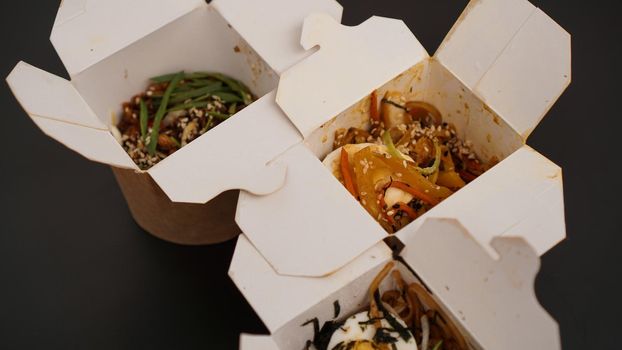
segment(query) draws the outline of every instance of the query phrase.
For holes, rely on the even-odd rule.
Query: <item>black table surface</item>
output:
[[[226,275],[235,242],[203,247],[184,247],[163,242],[145,233],[134,223],[108,166],[90,162],[44,135],[27,117],[3,83],[1,95],[5,128],[0,142],[6,147],[0,159],[2,209],[0,213],[0,348],[5,349],[116,349],[133,348],[168,349],[237,349],[239,332],[266,333],[265,327]],[[621,302],[619,250],[622,245],[619,199],[620,189],[618,142],[619,123],[617,101],[620,75],[620,16],[613,2],[539,1],[532,1],[573,35],[573,82],[529,139],[527,143],[564,168],[567,239],[542,257],[542,265],[535,287],[539,300],[560,324],[564,349],[615,349]],[[59,1],[2,1],[2,77],[7,75],[19,59],[62,76],[68,76],[48,39]],[[464,0],[344,0],[344,24],[355,25],[372,15],[402,18],[429,51],[433,53],[468,1]]]

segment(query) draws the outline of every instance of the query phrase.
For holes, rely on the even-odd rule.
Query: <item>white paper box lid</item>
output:
[[[501,258],[495,260],[473,239],[472,232],[467,231],[457,220],[437,219],[428,219],[415,233],[398,232],[398,237],[406,245],[400,255],[451,313],[460,320],[467,330],[479,343],[483,349],[560,349],[559,329],[557,324],[538,302],[534,290],[534,281],[540,265],[538,255],[523,239],[514,237],[497,237],[492,240],[491,245]]]
[[[229,22],[249,43],[253,48],[270,66],[273,70],[279,74],[311,53],[307,47],[303,48],[299,44],[303,21],[309,14],[317,12],[327,14],[335,20],[340,21],[342,14],[342,6],[334,0],[295,0],[296,7],[291,6],[292,0],[251,1],[245,0],[215,0],[211,3]]]
[[[387,235],[359,204],[346,195],[347,191],[324,167],[315,156],[301,145],[295,147],[276,159],[287,166],[291,174],[282,188],[270,196],[260,197],[241,192],[236,220],[247,236],[278,273],[297,276],[323,276],[338,269]],[[320,43],[319,51],[282,74],[277,97],[278,104],[305,137],[383,84],[427,57],[425,51],[401,21],[375,17],[356,27],[344,28],[326,16],[312,15],[305,21],[302,42],[307,47]],[[427,215],[460,219],[482,244],[486,245],[492,237],[510,233],[522,236],[541,254],[565,237],[561,172],[557,166],[530,148],[525,146],[478,179],[430,211]],[[561,29],[556,25],[543,26],[542,41],[530,36],[536,48],[547,44]],[[496,14],[492,11],[481,16],[490,31],[503,31],[509,21],[492,21]],[[504,55],[522,57],[532,46],[513,43]],[[471,4],[463,18],[480,6],[500,6],[507,0],[483,0],[480,5]],[[460,39],[460,26],[456,25],[445,46],[453,40],[468,41],[470,36]],[[451,58],[457,62],[471,62],[474,58],[456,51]],[[498,84],[512,84],[515,76],[508,73],[499,76]],[[533,101],[522,93],[523,88],[517,81],[517,100]],[[571,53],[562,47],[559,55],[569,59]],[[448,58],[451,52],[440,50],[438,54]],[[565,86],[565,82],[555,91],[558,96]],[[318,262],[311,260],[315,255],[324,257]],[[415,231],[421,220],[410,225]],[[381,53],[377,49],[379,41],[383,43]],[[508,70],[521,67],[498,66]],[[548,96],[549,90],[542,90],[543,96]],[[510,110],[509,120],[516,120]],[[540,121],[533,118],[533,127]],[[563,41],[568,38],[563,35],[558,39]],[[508,88],[508,97],[514,91]]]
[[[238,240],[229,270],[229,275],[246,299],[256,312],[271,333],[275,332],[286,324],[330,296],[331,302],[338,299],[343,306],[348,305],[348,300],[340,297],[344,287],[354,282],[359,276],[372,270],[378,270],[392,259],[392,251],[382,242],[376,244],[356,258],[352,263],[330,275],[320,278],[286,276],[276,273],[243,233]],[[368,285],[358,285],[355,287],[363,293],[367,290]],[[318,262],[324,257],[317,257],[313,262]]]
[[[130,1],[116,0],[62,0],[51,36],[52,43],[70,75],[74,76],[89,67],[152,32],[200,6],[205,6],[205,0],[134,0]]]
[[[569,84],[571,72],[571,54],[570,35],[543,12],[525,0],[480,0],[471,1],[437,51],[435,57],[504,119],[521,135],[526,139]]]
[[[259,196],[240,192],[236,221],[243,231],[278,273],[296,276],[324,276],[339,269],[374,244],[388,235],[363,208],[304,145],[298,145],[276,160],[289,168],[285,186],[269,196]],[[565,237],[565,228],[563,204],[563,188],[560,168],[529,147],[524,146],[464,188],[400,231],[415,232],[426,217],[457,218],[470,230],[477,241],[486,247],[493,237],[511,233],[523,237],[541,253],[545,252]],[[494,256],[494,251],[488,250]]]
[[[58,12],[51,37],[52,42],[70,75],[75,75],[96,63],[176,19],[201,6],[206,6],[205,0],[64,0]],[[342,8],[335,0],[298,0],[297,7],[287,6],[287,0],[250,1],[236,0],[216,0],[211,3],[268,63],[272,67],[278,72],[304,57],[305,51],[291,43],[296,43],[299,35],[302,21],[307,14],[314,12],[327,12],[340,21]]]
[[[342,26],[327,14],[311,15],[305,20],[301,42],[307,50],[319,44],[319,51],[283,73],[280,80],[277,95],[277,103],[305,137],[335,116],[386,82],[428,56],[426,51],[402,21],[379,17],[372,17],[358,26],[348,27]]]
[[[137,0],[128,2],[119,0],[65,0],[61,5],[50,38],[73,79],[73,83],[27,65],[21,62],[7,79],[17,98],[36,123],[47,134],[90,159],[123,168],[138,169],[108,131],[105,113],[110,102],[95,106],[100,87],[84,82],[96,80],[98,75],[111,75],[119,73],[110,69],[124,60],[136,62],[136,50],[142,46],[152,50],[162,34],[169,38],[174,28],[187,34],[188,28],[205,28],[197,25],[197,21],[214,19],[215,27],[228,21],[243,42],[236,45],[255,48],[261,57],[239,55],[235,63],[246,64],[254,81],[258,74],[274,77],[273,72],[263,63],[282,69],[296,62],[308,54],[293,37],[299,37],[304,19],[308,14],[317,11],[325,11],[339,21],[342,7],[334,0],[302,0],[294,4],[280,0],[270,0],[252,3],[235,0],[218,0],[209,5],[203,0]],[[242,189],[258,194],[266,194],[278,189],[284,180],[286,169],[281,166],[270,164],[270,160],[301,140],[300,135],[274,102],[275,93],[267,95],[209,133],[148,171],[172,201],[196,203],[205,203],[221,192],[232,189]],[[228,55],[237,55],[230,51],[216,53],[213,61],[226,62]],[[138,74],[148,76],[150,70],[137,69]],[[202,33],[190,32],[200,38]],[[85,102],[90,99],[91,107]],[[227,50],[234,50],[233,44]]]
[[[300,136],[274,102],[275,91],[261,98],[209,132],[208,137],[198,138],[184,147],[182,152],[177,152],[175,157],[166,158],[166,163],[159,163],[147,171],[172,201],[203,204],[226,189],[244,189],[255,194],[268,194],[279,188],[285,180],[286,170],[285,166],[278,163],[270,163],[274,156],[283,153],[288,148],[301,141]],[[222,150],[222,152],[208,152],[204,150]]]
[[[124,168],[132,168],[136,166],[119,145],[106,126],[97,117],[75,89],[73,85],[68,81],[20,61],[7,78],[7,82],[21,105],[43,132],[55,139],[60,140],[68,147],[80,153],[87,158],[93,160]]]
[[[538,303],[534,290],[534,280],[539,268],[539,256],[523,239],[514,237],[497,237],[490,243],[500,259],[494,260],[458,221],[451,219],[427,219],[416,232],[397,234],[406,247],[400,252],[400,258],[423,283],[475,343],[484,349],[560,349],[559,330],[557,324]],[[275,349],[277,340],[283,350],[295,349],[314,335],[309,328],[300,327],[304,322],[314,317],[324,320],[329,319],[326,313],[334,301],[338,301],[342,310],[359,310],[367,304],[360,304],[362,295],[367,293],[370,282],[382,267],[393,258],[391,253],[383,243],[377,245],[332,275],[320,278],[281,276],[273,270],[244,236],[240,234],[229,273],[234,282],[269,329],[271,336],[249,337],[240,349],[247,350],[254,344],[269,345]]]

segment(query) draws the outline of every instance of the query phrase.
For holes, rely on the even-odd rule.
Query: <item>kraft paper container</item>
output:
[[[340,20],[341,6],[332,0],[309,0],[297,1],[273,0],[252,2],[240,0],[216,0],[208,4],[202,0],[63,0],[51,33],[51,40],[71,78],[70,82],[20,61],[7,78],[9,86],[27,113],[43,132],[91,160],[110,165],[114,170],[135,220],[148,231],[161,238],[183,244],[201,244],[222,241],[237,234],[231,213],[234,194],[225,191],[241,189],[258,194],[266,194],[280,188],[285,176],[285,168],[268,166],[269,159],[301,140],[301,136],[284,116],[273,114],[274,92],[281,72],[309,54],[295,43],[300,34],[303,19],[311,13],[321,10]],[[259,100],[147,171],[140,171],[109,131],[111,125],[117,124],[123,102],[145,89],[150,77],[181,71],[210,71],[223,73],[245,82]],[[264,136],[273,132],[284,134],[277,140],[265,140]],[[193,205],[178,205],[171,202],[193,203]]]

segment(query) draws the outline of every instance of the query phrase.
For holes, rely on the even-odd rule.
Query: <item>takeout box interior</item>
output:
[[[513,237],[495,238],[491,245],[501,258],[495,261],[457,221],[445,219],[427,219],[414,234],[397,234],[405,246],[398,259],[395,269],[399,270],[407,283],[421,283],[443,310],[443,316],[452,320],[472,349],[560,349],[558,326],[538,303],[532,286],[539,266],[538,254],[522,239]],[[303,350],[308,340],[313,340],[314,326],[306,322],[317,318],[321,327],[324,322],[332,320],[341,321],[369,307],[369,286],[380,270],[393,259],[391,251],[385,246],[375,246],[332,275],[320,278],[284,276],[277,274],[250,243],[245,236],[241,234],[230,269],[230,276],[267,326],[271,334],[270,339],[250,338],[240,345],[242,350],[251,349],[255,342],[269,348],[288,350]],[[381,292],[396,288],[392,279],[386,278],[380,288]],[[339,315],[335,316],[335,302],[339,304]]]
[[[243,188],[254,193],[269,193],[279,187],[283,180],[285,169],[265,166],[270,157],[302,139],[286,118],[274,113],[272,90],[276,88],[280,71],[309,54],[294,44],[304,17],[314,11],[327,12],[339,20],[342,8],[334,0],[311,0],[299,2],[295,6],[282,0],[263,1],[259,4],[235,0],[217,0],[207,4],[204,0],[104,1],[66,0],[61,4],[51,38],[71,77],[71,82],[20,62],[7,79],[16,97],[33,120],[45,133],[86,157],[112,166],[122,187],[126,188],[142,181],[145,191],[123,191],[137,221],[149,231],[170,240],[180,239],[178,232],[151,223],[156,216],[163,215],[170,221],[205,229],[205,210],[197,205],[173,205],[170,201],[203,204],[228,190]],[[145,89],[151,77],[182,71],[186,72],[205,71],[223,73],[244,82],[259,100],[145,172],[140,171],[110,132],[109,125],[116,125],[121,114],[121,104]],[[167,207],[168,211],[157,213],[136,210],[146,199],[159,202],[152,207]],[[227,196],[220,196],[218,205],[234,210],[236,203]],[[235,223],[221,220],[225,231],[236,235]],[[269,140],[262,139],[267,132],[277,137]],[[123,169],[135,170],[134,174]]]
[[[565,237],[561,169],[536,151],[525,145],[526,138],[568,84],[570,77],[570,36],[543,12],[526,1],[502,1],[488,0],[471,2],[434,56],[430,56],[401,21],[374,17],[356,27],[343,27],[327,16],[317,15],[308,17],[303,30],[302,43],[305,48],[320,45],[319,51],[282,74],[276,101],[304,137],[304,142],[279,156],[273,163],[287,164],[288,174],[284,187],[269,195],[261,196],[242,191],[235,219],[249,239],[278,273],[295,276],[324,276],[337,270],[386,236],[385,232],[320,161],[332,150],[335,131],[340,128],[369,127],[370,91],[377,90],[380,97],[387,91],[399,91],[406,99],[429,102],[440,110],[445,121],[454,125],[460,138],[471,142],[475,151],[482,160],[498,159],[497,165],[401,230],[413,233],[427,217],[457,218],[494,257],[497,253],[488,247],[489,240],[500,235],[518,235],[525,238],[541,255]],[[314,96],[315,103],[301,103],[308,96]]]

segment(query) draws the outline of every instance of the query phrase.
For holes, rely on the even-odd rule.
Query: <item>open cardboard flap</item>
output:
[[[494,260],[458,221],[451,219],[429,219],[415,232],[397,234],[404,246],[398,257],[402,263],[396,266],[408,284],[417,281],[423,283],[475,349],[560,349],[558,325],[537,302],[534,290],[534,280],[539,268],[539,256],[522,238],[498,237],[493,239],[492,246],[500,259]],[[342,311],[336,319],[341,320],[368,307],[368,289],[371,282],[382,268],[393,259],[391,253],[384,244],[378,244],[332,275],[320,278],[282,276],[273,271],[244,235],[240,235],[230,270],[230,276],[270,331],[272,341],[282,350],[302,350],[306,341],[313,338],[313,326],[303,324],[316,317],[321,324],[335,318],[334,305],[337,300]],[[265,344],[270,343],[267,337],[259,339],[250,339],[241,349],[246,350],[256,341]],[[383,290],[393,288],[389,278],[383,282]]]
[[[522,238],[512,237],[497,237],[492,240],[491,245],[500,257],[496,261],[473,239],[473,235],[455,220],[443,219],[429,219],[415,232],[400,231],[396,235],[406,245],[400,255],[437,298],[442,303],[483,349],[561,349],[557,322],[538,304],[534,289],[535,277],[539,269],[539,256]]]
[[[565,237],[561,172],[560,168],[524,144],[524,140],[502,116],[492,110],[436,60],[430,59],[411,33],[404,33],[403,22],[375,17],[357,27],[345,28],[322,15],[311,15],[305,22],[303,42],[320,43],[321,49],[309,58],[283,73],[277,94],[277,101],[305,138],[304,144],[295,146],[276,158],[276,162],[285,164],[289,173],[282,188],[269,196],[257,196],[244,192],[240,194],[236,221],[250,240],[278,273],[295,276],[325,276],[340,268],[387,235],[384,231],[320,161],[331,148],[335,126],[344,127],[353,119],[359,121],[369,109],[369,94],[373,89],[407,91],[414,98],[424,99],[439,107],[448,121],[456,125],[460,134],[475,137],[477,153],[487,159],[502,159],[499,164],[428,212],[425,217],[458,218],[482,245],[487,247],[491,237],[507,234],[520,235],[541,254],[545,252]],[[408,54],[402,59],[399,52],[384,52],[381,58],[371,52],[377,43],[395,37],[399,38],[394,45],[382,45],[389,50],[393,47]],[[402,230],[416,231],[423,220],[418,219]],[[307,96],[317,96],[315,105],[306,103]]]
[[[305,19],[301,41],[303,46],[308,49],[316,45],[321,46],[319,51],[282,74],[277,94],[277,103],[305,137],[350,106],[367,95],[373,90],[428,56],[426,51],[402,21],[375,16],[355,27],[344,27],[326,14],[313,14]],[[382,49],[376,44],[382,42]]]
[[[226,189],[241,188],[258,195],[269,194],[280,188],[285,180],[286,166],[278,163],[269,164],[275,155],[283,153],[286,149],[300,142],[302,138],[291,123],[287,120],[274,102],[275,92],[271,92],[238,113],[208,133],[209,137],[201,137],[185,146],[181,152],[148,170],[149,173],[171,200],[176,202],[195,203],[204,203]],[[204,150],[222,150],[217,152],[208,152]]]
[[[441,45],[435,55],[437,59],[511,125],[516,131],[526,139],[569,84],[571,77],[571,52],[570,35],[543,12],[525,0],[478,0],[471,1]]]
[[[206,5],[204,0],[134,0],[130,1],[118,0],[63,0],[60,6],[50,39],[69,74],[73,76],[165,25],[199,7]]]
[[[240,193],[236,221],[243,231],[277,272],[285,275],[300,276],[324,276],[340,268],[387,235],[381,227],[332,175],[310,150],[303,145],[297,145],[276,160],[288,166],[288,174],[284,186],[276,192],[267,196],[259,196],[244,192]],[[427,217],[458,218],[472,233],[473,237],[486,248],[492,237],[511,234],[522,237],[535,247],[538,254],[543,254],[565,237],[565,228],[561,169],[556,165],[529,147],[524,146],[464,188],[400,231],[415,232]],[[495,252],[489,248],[489,253],[494,256]]]
[[[70,82],[21,63],[7,79],[17,98],[35,121],[46,133],[89,159],[122,168],[139,170],[108,130],[110,124],[116,124],[121,103],[144,88],[148,77],[176,71],[213,70],[235,77],[249,86],[254,93],[264,97],[246,109],[148,171],[172,200],[193,203],[205,203],[220,193],[232,189],[242,189],[259,194],[269,193],[280,187],[285,177],[286,168],[267,164],[272,159],[303,139],[274,101],[276,95],[268,93],[276,88],[278,76],[269,66],[290,66],[306,54],[304,49],[290,39],[297,21],[301,29],[304,16],[315,11],[327,11],[337,19],[341,17],[341,6],[333,0],[306,0],[295,3],[273,0],[261,1],[263,17],[256,13],[258,4],[242,4],[238,1],[217,1],[209,5],[203,0],[165,0],[124,2],[119,0],[66,0],[61,5],[52,34],[52,40],[72,78]],[[167,50],[162,50],[162,43],[167,43]],[[253,47],[260,49],[259,55]]]
[[[474,239],[487,249],[495,257],[495,253],[488,244],[494,237],[504,235],[513,235],[522,237],[541,255],[566,237],[563,198],[563,187],[561,169],[555,164],[528,146],[523,147],[459,191],[453,194],[452,197],[428,212],[408,226],[398,232],[416,232],[426,218],[456,218],[470,232]]]
[[[330,275],[321,278],[284,276],[279,274],[271,267],[260,253],[251,243],[245,235],[240,234],[229,271],[229,275],[246,299],[262,320],[271,333],[275,333],[289,322],[327,298],[337,298],[345,286],[353,283],[360,275],[381,269],[383,265],[391,259],[393,252],[382,242],[374,245],[358,257],[350,264]],[[316,257],[308,263],[319,263],[327,256],[321,255]],[[368,286],[357,285],[363,293]]]
[[[71,149],[78,152],[89,159],[124,168],[137,168],[126,152],[122,149],[105,124],[100,121],[70,82],[66,80],[32,66],[24,62],[19,62],[7,78],[7,83],[23,108],[41,130],[51,137],[62,142]]]
[[[215,0],[211,3],[223,16],[245,39],[250,45],[268,64],[273,70],[279,74],[311,53],[308,47],[303,48],[299,44],[300,35],[302,30],[302,24],[306,16],[312,13],[324,13],[340,23],[343,9],[341,5],[334,0],[312,0],[296,1],[293,8],[291,0],[250,1],[246,0]]]

